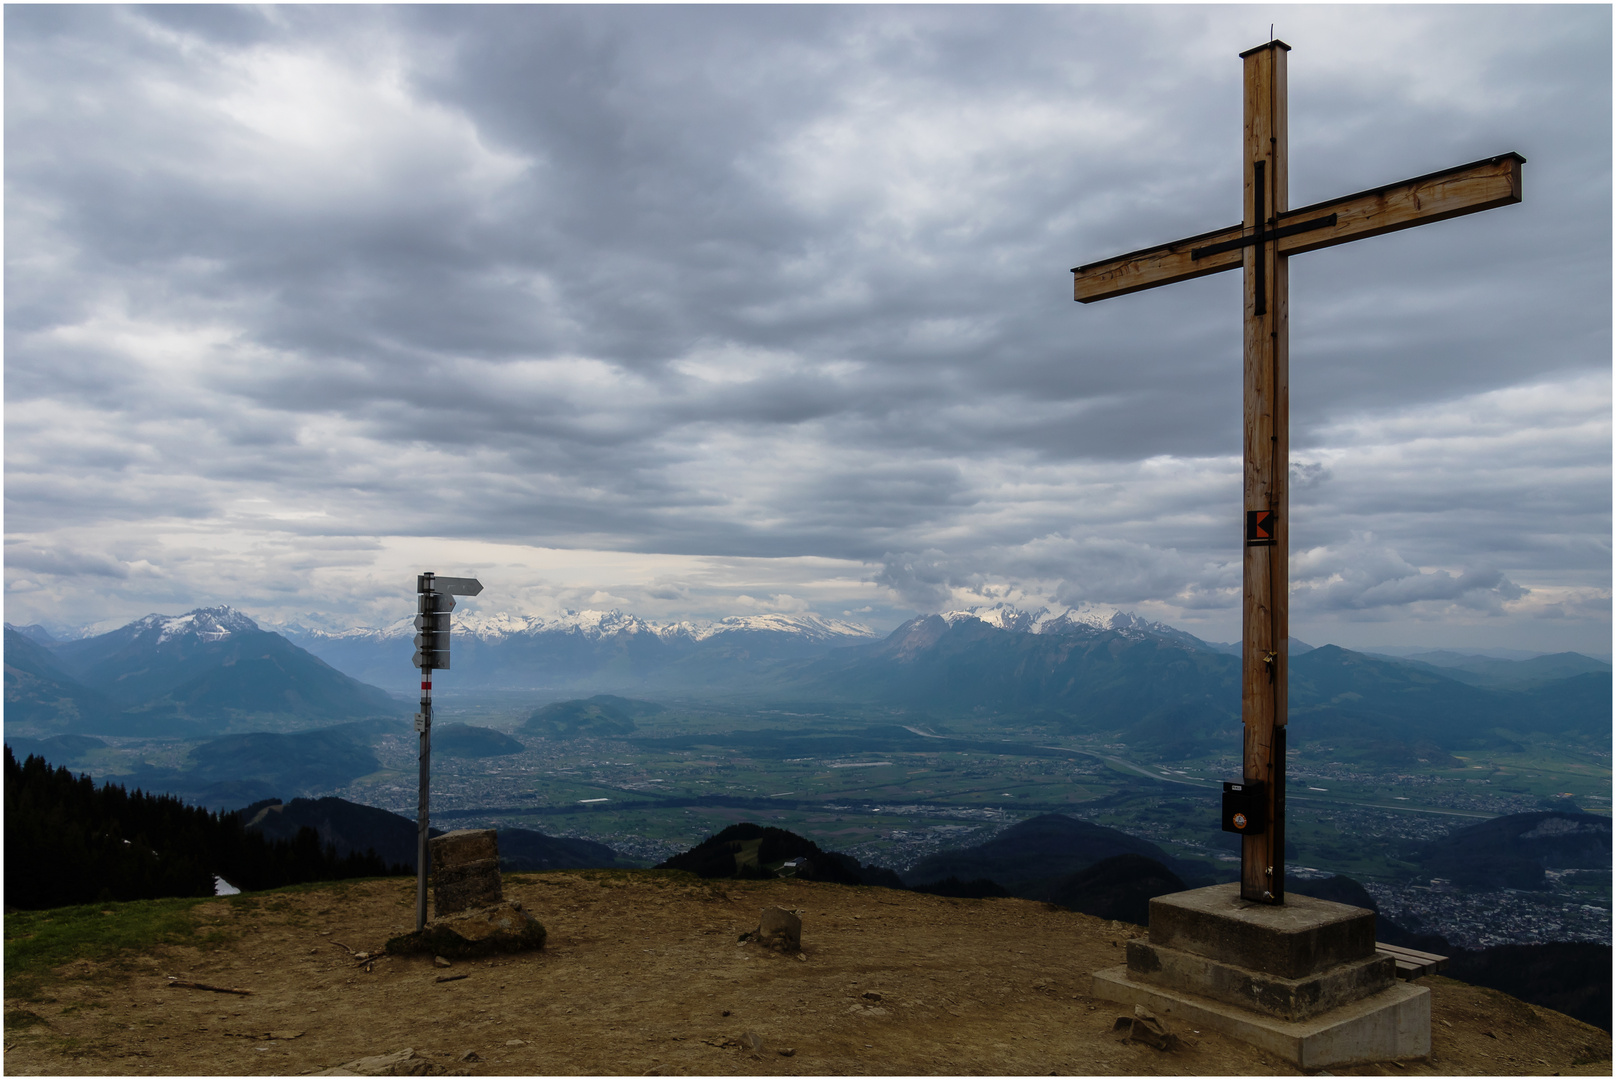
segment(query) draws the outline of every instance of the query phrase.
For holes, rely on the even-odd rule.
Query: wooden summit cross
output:
[[[1250,901],[1283,904],[1284,786],[1288,658],[1288,256],[1521,201],[1521,155],[1514,152],[1294,210],[1287,209],[1287,44],[1276,39],[1244,53],[1243,223],[1073,269],[1075,300],[1087,303],[1235,268],[1244,268],[1244,494],[1245,526],[1242,657],[1243,786],[1253,805],[1234,818],[1242,835],[1241,898]]]

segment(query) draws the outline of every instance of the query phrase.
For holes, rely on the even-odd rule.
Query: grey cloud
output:
[[[948,573],[942,564],[943,553],[935,550],[919,553],[888,553],[882,556],[880,569],[873,579],[875,583],[891,590],[901,602],[922,612],[933,612],[944,609],[952,598]]]
[[[1054,594],[1059,603],[1075,606],[1087,602],[1120,605],[1137,604],[1144,601],[1169,599],[1188,607],[1200,606],[1206,593],[1228,583],[1229,569],[1195,564],[1180,551],[1157,549],[1145,543],[1089,538],[1075,546],[1071,562]],[[1234,573],[1237,582],[1239,570],[1235,566]],[[1223,603],[1229,602],[1225,593]]]
[[[1248,19],[1222,8],[508,8],[18,9],[7,14],[7,496],[12,528],[31,534],[153,519],[237,521],[252,498],[277,508],[276,536],[488,537],[537,546],[869,561],[876,582],[921,607],[956,589],[1038,582],[1064,596],[1228,611],[1234,501],[1208,502],[1239,471],[1239,283],[1232,274],[1085,307],[1071,303],[1067,266],[1232,221],[1238,206],[1239,51]],[[1293,205],[1514,148],[1528,155],[1526,203],[1413,232],[1299,257],[1293,265],[1293,427],[1297,543],[1324,546],[1369,521],[1416,565],[1499,567],[1500,584],[1384,579],[1330,608],[1503,601],[1503,582],[1575,570],[1582,585],[1608,586],[1608,423],[1602,462],[1544,418],[1507,416],[1472,429],[1483,448],[1425,470],[1366,465],[1382,445],[1417,446],[1410,430],[1364,433],[1381,416],[1447,409],[1488,390],[1604,377],[1610,353],[1610,13],[1606,9],[1294,9],[1291,64]],[[1173,462],[1211,462],[1195,484]],[[1040,537],[1089,537],[1034,554]]]
[[[128,565],[98,553],[35,547],[30,545],[7,543],[5,551],[5,560],[8,567],[52,575],[88,576],[121,580],[129,577],[130,571]]]
[[[1289,471],[1292,491],[1312,489],[1329,480],[1331,476],[1330,470],[1320,462],[1304,462],[1292,460]]]
[[[1305,552],[1293,562],[1292,604],[1299,610],[1358,611],[1444,601],[1486,613],[1502,613],[1504,602],[1522,599],[1529,592],[1494,569],[1467,569],[1456,575],[1444,570],[1423,571],[1390,549],[1364,539],[1339,548]]]

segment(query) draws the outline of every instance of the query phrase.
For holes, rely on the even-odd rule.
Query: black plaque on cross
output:
[[[1512,152],[1294,210],[1287,207],[1287,43],[1275,40],[1244,52],[1243,213],[1240,224],[1074,268],[1074,299],[1087,303],[1240,267],[1244,269],[1244,423],[1242,667],[1243,772],[1237,794],[1247,801],[1225,810],[1225,828],[1241,833],[1241,897],[1249,901],[1283,903],[1286,701],[1288,671],[1288,258],[1297,254],[1521,201],[1521,155]]]

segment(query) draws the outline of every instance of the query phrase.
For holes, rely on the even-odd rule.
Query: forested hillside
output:
[[[5,747],[4,901],[7,908],[47,908],[98,901],[213,895],[216,873],[246,891],[314,881],[409,872],[403,866],[390,867],[372,851],[340,857],[308,827],[288,840],[268,840],[259,832],[246,830],[238,813],[212,813],[167,795],[152,795],[109,783],[98,786],[89,775],[76,776],[65,768],[51,768],[42,758],[30,756],[19,764],[9,745]]]

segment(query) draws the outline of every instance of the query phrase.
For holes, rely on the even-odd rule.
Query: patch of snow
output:
[[[1038,634],[1063,634],[1074,633],[1088,635],[1105,632],[1117,632],[1129,637],[1160,636],[1188,644],[1205,645],[1192,636],[1163,623],[1150,621],[1136,614],[1106,605],[1084,604],[1053,615],[1046,607],[1030,611],[999,603],[994,605],[940,613],[939,617],[951,626],[973,619],[1010,632]]]
[[[696,641],[731,632],[769,632],[795,635],[816,641],[847,637],[870,638],[875,636],[874,632],[861,624],[825,619],[813,613],[788,614],[773,613],[758,615],[728,617],[717,622],[694,622],[681,624]]]
[[[814,642],[847,638],[868,639],[876,636],[869,628],[855,623],[824,619],[811,613],[734,616],[716,621],[685,621],[659,624],[622,611],[570,610],[557,617],[526,616],[507,613],[455,612],[452,632],[492,643],[515,637],[549,634],[575,634],[590,640],[644,634],[664,639],[700,641],[726,633],[745,632],[777,633],[800,636]],[[409,638],[416,634],[413,614],[380,628],[360,627],[342,631],[304,630],[305,636],[335,641],[346,640]]]
[[[176,638],[191,636],[204,641],[219,641],[241,632],[255,632],[259,630],[257,623],[247,615],[228,606],[211,608],[199,608],[180,616],[150,615],[134,624],[140,627],[141,631],[154,630],[158,632],[156,644],[161,645]]]

